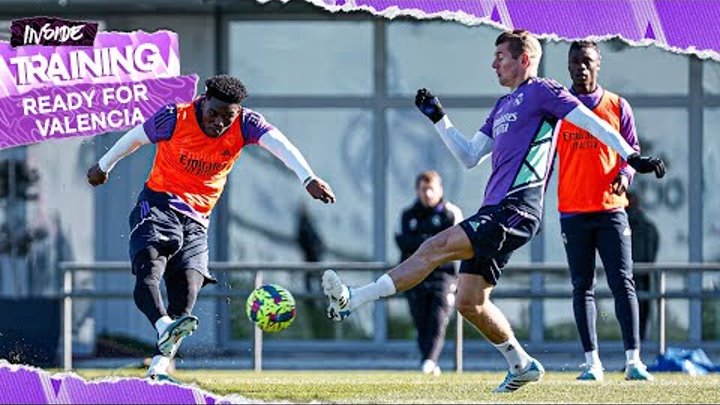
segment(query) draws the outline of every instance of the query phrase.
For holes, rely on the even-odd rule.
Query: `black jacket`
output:
[[[659,232],[655,225],[640,208],[635,208],[630,205],[627,210],[629,225],[631,229],[632,233],[631,241],[632,245],[632,256],[633,262],[655,262],[658,253],[659,245]]]
[[[403,211],[400,220],[395,236],[396,243],[401,252],[401,260],[404,260],[414,253],[424,241],[434,235],[450,227],[462,219],[462,214],[459,208],[447,201],[443,200],[434,208],[425,207],[418,199],[412,206]],[[439,272],[451,274],[455,274],[455,266],[453,262],[449,262],[434,270],[428,278]]]

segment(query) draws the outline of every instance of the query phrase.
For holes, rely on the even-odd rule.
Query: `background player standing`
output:
[[[558,145],[559,169],[558,198],[562,232],[573,288],[573,307],[576,324],[585,355],[585,361],[579,380],[603,380],[603,369],[598,350],[596,323],[597,313],[594,292],[596,283],[595,270],[596,251],[602,260],[608,284],[614,297],[616,316],[620,324],[626,356],[625,378],[635,380],[653,380],[640,358],[640,343],[638,301],[633,280],[630,225],[624,208],[628,205],[627,191],[635,171],[624,162],[617,152],[602,144],[587,131],[563,120],[559,128]],[[627,101],[616,94],[602,88],[597,81],[602,56],[593,41],[576,41],[571,44],[568,55],[568,68],[572,82],[571,91],[587,107],[617,130],[634,150],[640,151],[632,109]]]
[[[445,341],[445,336],[456,289],[456,263],[446,263],[436,268],[420,283],[406,292],[411,315],[417,332],[417,341],[422,360],[421,371],[426,374],[440,375],[441,371],[438,360]],[[401,213],[398,229],[395,235],[395,240],[401,252],[401,260],[405,260],[413,254],[425,240],[463,220],[461,209],[444,198],[444,192],[440,175],[434,171],[423,171],[416,177],[415,188],[417,198],[413,204]]]

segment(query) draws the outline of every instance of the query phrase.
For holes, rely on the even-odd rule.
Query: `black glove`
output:
[[[415,99],[415,104],[420,111],[434,123],[440,121],[445,114],[441,102],[428,90],[424,88],[418,90]]]
[[[626,162],[638,172],[641,173],[646,173],[655,172],[656,178],[662,178],[666,172],[666,168],[664,162],[658,158],[646,156],[642,156],[637,153],[627,156]]]

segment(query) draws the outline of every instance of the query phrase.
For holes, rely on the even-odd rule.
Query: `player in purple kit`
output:
[[[500,352],[508,362],[510,371],[494,392],[512,392],[526,384],[541,379],[544,369],[540,362],[527,354],[514,336],[508,320],[490,300],[490,295],[513,251],[528,242],[537,231],[543,210],[543,199],[556,145],[555,127],[558,120],[564,119],[588,131],[620,154],[639,173],[655,172],[659,178],[665,174],[665,165],[660,159],[640,156],[612,127],[597,117],[564,87],[552,80],[536,77],[542,50],[538,40],[525,30],[503,32],[495,41],[496,49],[492,66],[501,85],[512,89],[511,93],[500,98],[484,124],[472,139],[468,139],[453,126],[438,99],[425,89],[418,90],[415,102],[420,111],[432,121],[441,138],[454,156],[468,168],[474,167],[492,154],[492,173],[486,187],[484,202],[476,214],[429,239],[409,258],[372,283],[358,288],[348,288],[334,271],[328,269],[323,276],[323,289],[329,300],[327,314],[332,320],[341,321],[362,304],[407,290],[420,282],[436,267],[452,260],[462,260],[458,284],[456,307]]]

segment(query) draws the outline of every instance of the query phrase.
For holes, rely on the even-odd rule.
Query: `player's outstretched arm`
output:
[[[635,124],[634,113],[630,104],[624,99],[620,97],[620,133],[626,141],[637,153],[641,153],[640,143],[637,134],[637,129]],[[620,171],[611,184],[611,188],[614,193],[622,196],[633,182],[635,171],[626,161],[621,164]]]
[[[332,190],[328,184],[323,180],[315,175],[303,155],[287,138],[282,132],[274,128],[263,134],[260,138],[258,142],[260,146],[266,149],[279,159],[289,168],[293,171],[311,196],[325,203],[334,203],[336,199]]]
[[[631,146],[624,140],[620,134],[605,121],[601,119],[586,107],[584,105],[580,105],[567,114],[564,119],[583,129],[587,130],[602,142],[618,152],[632,168],[641,173],[649,173],[654,172],[657,178],[662,178],[666,172],[666,168],[664,163],[661,159],[649,156],[642,156]]]
[[[467,168],[471,168],[476,166],[489,156],[492,150],[493,142],[492,138],[480,131],[476,132],[472,139],[468,140],[457,128],[455,128],[447,115],[444,111],[441,103],[428,89],[419,89],[416,95],[415,103],[419,110],[433,122],[438,133],[446,146],[451,152],[455,158]]]
[[[87,175],[88,182],[93,186],[97,186],[107,182],[109,173],[118,161],[137,150],[140,147],[151,142],[144,130],[143,124],[140,124],[133,128],[120,138],[106,154],[95,164],[88,170]]]
[[[316,177],[314,178],[310,178],[306,186],[306,189],[311,196],[315,199],[320,200],[325,203],[333,203],[337,200],[330,186],[323,180],[320,178]]]

